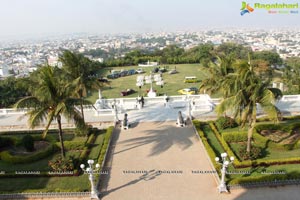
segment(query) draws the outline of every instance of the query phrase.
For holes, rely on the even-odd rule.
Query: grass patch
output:
[[[177,91],[181,89],[191,87],[195,87],[199,88],[201,82],[195,83],[184,83],[184,78],[187,76],[196,76],[198,80],[202,80],[206,78],[208,74],[207,68],[202,67],[200,64],[183,64],[179,65],[169,65],[169,70],[176,68],[179,73],[175,74],[168,74],[168,72],[163,73],[163,79],[165,83],[164,87],[162,88],[153,84],[153,88],[160,94],[175,95],[179,95]],[[120,93],[121,91],[129,88],[134,89],[137,93],[132,94],[126,97],[137,97],[138,95],[139,89],[136,85],[136,79],[139,74],[128,76],[122,77],[115,79],[110,79],[110,83],[109,86],[105,86],[102,90],[102,94],[104,98],[121,98]],[[124,69],[124,70],[135,69],[140,68],[136,66],[130,66],[128,67],[122,67],[106,68],[102,69],[101,74],[105,74],[105,75],[109,74],[111,69],[115,70],[119,70]],[[98,91],[90,92],[87,99],[94,103],[98,97]],[[141,94],[147,95],[146,94],[145,90],[150,89],[150,84],[145,84],[141,90]],[[142,68],[147,72],[142,75],[149,75],[153,67],[147,68]]]
[[[237,165],[229,165],[226,177],[228,182],[232,184],[240,184],[252,182],[284,180],[292,179],[296,178],[300,178],[299,163],[300,148],[296,148],[292,150],[287,150],[284,146],[274,142],[263,136],[255,132],[253,135],[253,145],[263,147],[263,157],[256,160],[249,160],[241,162],[236,159],[234,163]],[[208,152],[212,150],[218,155],[224,151],[221,145],[213,132],[213,129],[206,123],[202,122],[202,129],[204,133],[205,138],[202,138],[202,140],[207,140],[209,145],[210,146],[205,146]],[[237,156],[238,154],[236,153],[242,144],[241,142],[236,141],[229,144],[230,149],[227,149],[227,153],[232,150]],[[243,134],[247,134],[247,130],[243,129],[242,133],[240,129],[238,128],[227,129],[220,134],[239,133]],[[285,121],[282,126],[290,125],[297,125],[294,120],[291,122]],[[215,163],[214,158],[211,157],[213,163]]]
[[[97,160],[99,156],[103,142],[104,138],[105,132],[101,132],[99,135],[98,133],[95,141],[91,148],[90,154],[89,155],[89,159]]]
[[[33,192],[81,192],[90,190],[90,186],[87,175],[82,175],[77,177],[38,177],[26,178],[22,177],[18,178],[1,178],[0,185],[0,193]]]
[[[216,155],[222,155],[220,154],[224,152],[223,146],[222,148],[221,144],[218,141],[215,135],[212,131],[210,127],[208,126],[210,125],[205,125],[203,128],[203,130],[204,134],[207,139],[208,142],[214,151]]]

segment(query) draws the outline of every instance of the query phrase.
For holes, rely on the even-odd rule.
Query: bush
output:
[[[74,167],[73,158],[71,157],[63,159],[61,156],[59,156],[57,157],[52,160],[48,162],[48,165],[52,170],[57,171],[70,171],[74,170]]]
[[[98,163],[101,165],[102,164],[107,151],[108,147],[111,137],[112,133],[113,133],[114,127],[109,127],[106,132],[104,137],[103,144],[101,148],[101,150],[98,157]]]
[[[90,149],[96,138],[96,136],[94,132],[93,134],[89,135],[89,136],[85,144],[83,145],[85,146],[79,157],[79,162],[84,162],[90,152]]]
[[[283,127],[280,126],[280,124],[273,124],[269,123],[271,124],[257,124],[255,127],[258,132],[261,132],[263,130],[279,130]]]
[[[12,138],[6,137],[0,137],[0,146],[1,148],[6,147],[13,146],[14,144],[14,140]]]
[[[300,174],[298,171],[294,171],[284,174],[275,174],[269,175],[255,176],[243,177],[234,179],[229,182],[230,185],[234,185],[239,184],[243,185],[244,184],[254,183],[265,182],[270,182],[282,180],[293,180],[298,179],[300,178]]]
[[[219,130],[224,130],[224,129],[237,127],[238,125],[235,120],[227,116],[224,117],[223,115],[222,117],[220,117],[215,121],[216,125]]]
[[[26,135],[22,138],[21,142],[22,144],[28,152],[30,152],[34,151],[34,138],[30,135]]]
[[[5,162],[16,164],[19,163],[29,163],[34,161],[39,160],[48,156],[55,152],[57,150],[53,144],[50,144],[48,147],[31,155],[23,156],[17,155],[13,155],[8,151],[4,151],[0,153],[0,158]]]
[[[239,153],[239,158],[242,160],[255,160],[260,157],[261,157],[262,153],[262,149],[263,148],[259,147],[253,145],[252,144],[250,153],[246,151],[247,146],[246,145],[245,143],[244,145],[243,145],[239,148],[238,155]]]
[[[217,165],[215,161],[214,163],[214,160],[217,156],[207,140],[207,138],[205,136],[203,130],[202,132],[203,123],[199,121],[195,120],[193,120],[193,123],[197,131],[199,136],[202,141],[203,145],[204,145],[207,152],[216,170],[219,171],[220,169],[220,165]]]
[[[224,139],[227,143],[236,142],[243,142],[247,141],[247,132],[225,132],[227,133],[223,133],[222,135]]]
[[[225,138],[222,138],[220,133],[215,126],[213,122],[209,123],[209,125],[211,129],[215,135],[219,142],[222,146],[223,148],[227,153],[230,158],[231,156],[236,158],[236,156],[233,152],[230,147],[224,139]],[[240,161],[237,159],[235,159],[233,163],[234,166],[240,164]]]

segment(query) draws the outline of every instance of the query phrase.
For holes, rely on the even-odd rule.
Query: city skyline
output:
[[[269,14],[268,10],[258,9],[252,13],[241,16],[240,11],[243,1],[237,0],[233,2],[214,0],[208,2],[204,2],[193,0],[179,1],[177,0],[173,1],[169,0],[161,1],[155,0],[144,2],[136,0],[116,0],[112,1],[104,0],[88,0],[84,1],[76,0],[66,0],[62,1],[56,0],[46,0],[42,1],[34,0],[28,0],[24,1],[16,0],[0,0],[0,19],[1,27],[0,39],[4,39],[8,37],[21,38],[25,36],[40,36],[52,34],[90,33],[93,34],[140,33],[166,31],[170,32],[184,30],[196,31],[205,29],[234,27],[235,28],[282,28],[289,27],[299,28],[299,14]],[[256,2],[265,3],[282,3],[284,2],[273,0],[249,0],[246,2],[252,5]],[[298,3],[294,0],[291,0],[284,3]]]

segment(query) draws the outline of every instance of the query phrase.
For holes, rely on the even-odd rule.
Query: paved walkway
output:
[[[217,184],[213,172],[205,150],[201,142],[195,134],[192,127],[178,128],[173,120],[168,122],[155,122],[135,123],[131,129],[127,130],[117,130],[112,141],[112,146],[108,162],[105,167],[110,170],[109,175],[104,175],[100,186],[103,200],[187,200],[195,200],[199,199],[212,200],[264,200],[268,199],[279,200],[290,199],[288,200],[299,199],[300,191],[300,186],[293,186],[266,188],[250,189],[236,189],[231,191],[231,194],[219,194],[217,191]]]
[[[192,127],[178,128],[173,120],[169,122],[157,122],[137,123],[133,124],[133,129],[117,131],[116,143],[113,143],[113,149],[111,161],[105,166],[111,169],[105,180],[101,185],[101,190],[103,194],[103,200],[141,200],[139,199],[148,200],[152,199],[159,200],[173,200],[206,199],[211,196],[220,197],[216,190],[217,185],[212,174],[208,173],[195,173],[202,171],[212,171],[210,165],[198,139],[194,133]]]

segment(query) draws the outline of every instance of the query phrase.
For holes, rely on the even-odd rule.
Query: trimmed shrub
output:
[[[26,150],[26,151],[30,152],[34,151],[34,138],[30,135],[26,135],[22,138],[21,142],[23,147],[24,146]]]
[[[0,146],[1,148],[6,147],[8,147],[14,145],[15,141],[11,138],[9,137],[0,137]]]
[[[221,135],[220,133],[215,126],[213,122],[209,123],[209,125],[219,142],[222,146],[223,148],[227,153],[230,158],[231,156],[236,158],[237,157],[231,149],[230,147]],[[240,163],[238,159],[235,159],[233,163],[233,165],[239,164]]]
[[[237,127],[238,125],[235,120],[227,116],[221,116],[223,117],[219,117],[215,122],[218,129],[219,130],[224,130],[224,129]]]
[[[203,133],[202,128],[204,124],[204,123],[201,122],[196,120],[193,120],[193,123],[197,131],[199,136],[202,141],[203,145],[204,145],[207,152],[215,168],[219,173],[220,169],[220,165],[216,164],[216,162],[214,162],[214,160],[217,156],[207,140],[207,138],[205,136],[204,131]]]
[[[284,174],[276,174],[260,176],[253,176],[237,178],[229,181],[229,184],[234,185],[239,184],[243,185],[244,184],[254,183],[265,182],[270,182],[284,180],[292,180],[299,179],[300,177],[300,173],[296,171],[295,171]]]
[[[110,141],[114,128],[115,127],[109,127],[106,132],[104,137],[103,144],[101,148],[101,150],[98,157],[98,163],[101,165],[102,164],[108,148]]]
[[[284,130],[288,132],[289,131],[291,131],[288,126],[284,125],[286,126],[282,126],[282,124],[273,124],[269,123],[271,124],[259,124],[255,126],[255,127],[257,131],[257,132],[261,132],[263,130]]]
[[[239,157],[242,160],[255,160],[260,157],[262,152],[262,148],[260,147],[255,146],[253,145],[252,144],[250,153],[246,151],[247,146],[245,145],[247,144],[243,144],[239,149],[238,151]]]
[[[18,155],[13,155],[8,151],[4,151],[0,153],[0,158],[5,162],[14,164],[21,163],[27,163],[42,159],[50,155],[56,151],[55,145],[51,144],[48,147],[31,155],[24,156]]]
[[[247,132],[225,132],[227,133],[222,133],[222,136],[224,140],[228,143],[235,142],[242,142],[247,141]]]
[[[83,162],[85,161],[87,157],[90,152],[90,149],[96,138],[96,137],[95,133],[94,133],[90,135],[84,145],[85,146],[79,157],[79,162]]]

